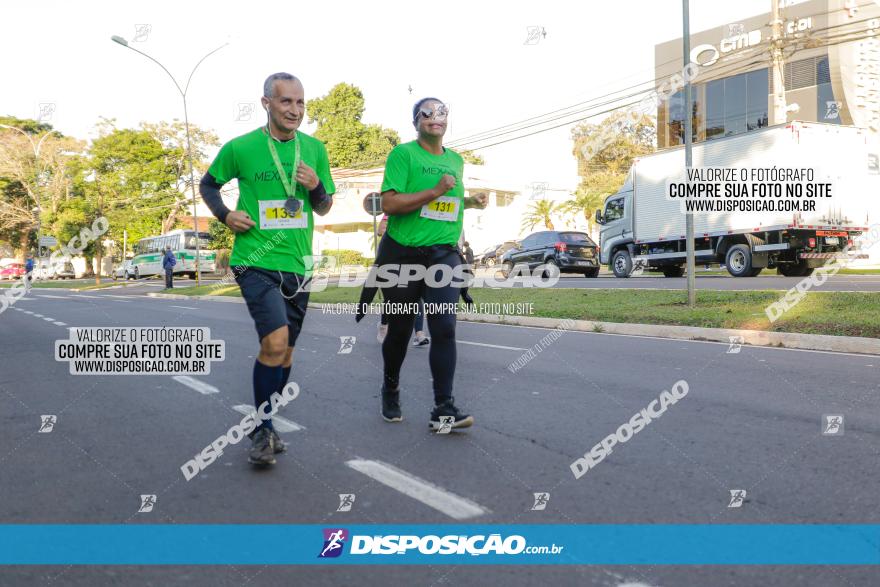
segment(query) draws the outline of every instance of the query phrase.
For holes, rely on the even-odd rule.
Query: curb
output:
[[[228,296],[214,296],[210,295],[200,296],[193,296],[178,294],[171,294],[155,292],[147,292],[145,296],[156,298],[161,298],[177,300],[194,300],[192,299],[224,302],[241,303],[245,303],[243,299],[244,298]]]
[[[707,328],[683,326],[604,322],[553,318],[462,313],[457,318],[463,321],[598,333],[715,342],[731,344],[730,337],[739,336],[743,338],[742,344],[747,345],[806,350],[812,350],[870,355],[880,355],[880,339],[875,338],[808,334],[734,329]],[[244,303],[243,298],[226,296],[190,296],[149,292],[147,296],[151,297],[182,300],[193,299],[239,303]],[[309,303],[308,308],[322,309],[325,304]],[[333,307],[337,304],[326,304]]]

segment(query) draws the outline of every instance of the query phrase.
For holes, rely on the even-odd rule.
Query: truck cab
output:
[[[605,264],[610,264],[614,252],[622,248],[627,249],[627,245],[633,245],[632,189],[625,191],[621,191],[606,198],[603,208],[596,211],[596,221],[599,225],[600,247],[600,263]]]

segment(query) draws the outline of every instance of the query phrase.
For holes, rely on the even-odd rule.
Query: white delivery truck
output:
[[[812,211],[715,211],[693,212],[696,264],[724,264],[731,276],[755,276],[767,267],[787,276],[806,276],[833,258],[861,259],[868,256],[843,249],[880,218],[880,165],[875,147],[870,147],[867,131],[856,127],[808,122],[793,122],[738,135],[693,144],[692,169],[762,169],[762,177],[770,177],[787,168],[810,169],[815,183],[831,183],[831,197],[797,198],[800,202],[812,201]],[[683,275],[686,258],[686,214],[682,212],[682,202],[670,197],[668,185],[686,179],[684,147],[675,147],[636,159],[621,190],[605,199],[604,207],[595,213],[600,229],[600,263],[609,264],[616,277],[628,277],[633,271],[634,259],[641,261],[649,271],[660,271],[669,278]]]

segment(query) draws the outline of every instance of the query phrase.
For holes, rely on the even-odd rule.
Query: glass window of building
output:
[[[707,83],[705,88],[706,138],[710,139],[724,136],[725,131],[724,118],[724,79],[711,81]]]
[[[816,67],[817,95],[817,118],[819,122],[835,124],[841,124],[841,115],[840,111],[841,103],[835,99],[831,83],[828,57],[826,56],[817,60]]]
[[[766,68],[745,74],[746,80],[747,104],[747,130],[749,131],[768,126],[769,118],[768,112],[769,90],[769,72]]]
[[[767,68],[708,82],[705,86],[705,108],[706,116],[705,136],[708,140],[720,137],[736,135],[768,126],[768,115],[769,85]]]

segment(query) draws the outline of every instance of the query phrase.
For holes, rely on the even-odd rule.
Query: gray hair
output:
[[[274,82],[279,80],[288,81],[299,81],[297,77],[291,74],[284,72],[271,74],[264,82],[263,95],[267,98],[272,98],[274,91]]]

